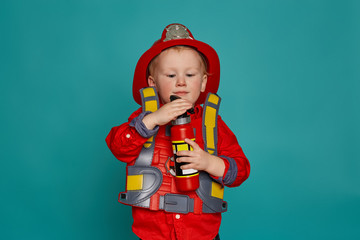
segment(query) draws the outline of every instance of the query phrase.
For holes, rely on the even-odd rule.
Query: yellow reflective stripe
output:
[[[147,88],[143,89],[143,95],[145,98],[148,97],[155,96],[155,92],[153,88]]]
[[[205,110],[205,124],[204,122],[206,129],[206,138],[207,148],[214,149],[215,149],[215,142],[214,137],[215,139],[214,133],[216,113],[216,109],[213,108],[209,106],[207,106]],[[211,154],[213,154],[209,152],[211,151],[208,152]]]
[[[184,143],[184,141],[173,141],[171,142],[176,144],[177,143]],[[195,141],[195,138],[192,138],[194,139],[190,139],[193,141]]]
[[[144,147],[147,148],[149,148],[151,145],[153,141],[153,136],[151,137],[147,140],[148,141],[144,143]]]
[[[220,186],[222,185],[218,183],[213,181],[212,184],[211,192],[211,196],[218,198],[223,199],[224,191],[224,187]]]
[[[128,175],[127,178],[127,190],[141,190],[143,187],[143,175]]]
[[[149,100],[151,101],[146,101],[145,104],[145,111],[149,111],[154,112],[157,110],[157,101],[155,100]]]
[[[208,102],[210,102],[216,105],[218,105],[219,99],[219,97],[213,94],[211,94],[208,99]]]
[[[176,176],[176,178],[181,178],[190,177],[194,176],[199,175],[199,172],[196,173],[191,175],[180,176]]]

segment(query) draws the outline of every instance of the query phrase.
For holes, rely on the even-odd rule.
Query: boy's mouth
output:
[[[188,92],[186,91],[178,91],[173,93],[176,95],[181,96],[188,94]]]

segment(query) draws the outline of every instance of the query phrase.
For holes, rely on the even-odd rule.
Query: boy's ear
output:
[[[207,80],[207,76],[208,75],[204,74],[201,84],[201,92],[204,92],[206,88]]]
[[[148,82],[148,86],[151,87],[156,87],[156,85],[153,77],[151,76],[149,76],[147,80]]]

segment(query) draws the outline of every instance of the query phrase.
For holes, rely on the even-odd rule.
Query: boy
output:
[[[203,240],[220,239],[218,233],[221,221],[221,212],[226,211],[227,205],[222,199],[223,195],[223,185],[233,187],[238,186],[249,177],[249,163],[235,137],[231,131],[217,114],[218,106],[221,100],[215,95],[209,95],[205,102],[206,97],[210,92],[216,93],[219,84],[220,72],[219,60],[215,50],[205,43],[195,40],[191,33],[185,26],[178,24],[170,24],[165,29],[160,40],[156,41],[152,47],[142,55],[135,70],[133,85],[133,95],[136,102],[143,105],[143,110],[140,108],[131,115],[128,122],[112,129],[106,139],[107,144],[116,158],[127,163],[127,191],[120,194],[119,201],[132,206],[132,212],[134,220],[132,228],[135,234],[142,239],[185,239],[194,239]],[[180,151],[176,153],[178,157],[176,161],[186,163],[181,169],[195,169],[200,171],[200,187],[195,191],[181,192],[176,189],[174,177],[169,169],[169,160],[173,156],[173,152],[170,138],[171,121],[183,114],[190,108],[195,108],[191,115],[191,123],[195,133],[195,142],[189,139],[184,140],[193,148],[193,151]],[[149,107],[157,98],[156,91],[160,100],[159,106]],[[170,102],[170,95],[176,95],[182,98]],[[213,120],[209,120],[209,116],[215,116]],[[147,87],[154,87],[143,90],[139,90]],[[205,103],[203,108],[199,105]],[[208,126],[213,126],[214,130]]]

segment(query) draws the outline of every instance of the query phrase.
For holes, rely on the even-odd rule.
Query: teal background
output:
[[[221,61],[221,81],[219,95],[223,98],[220,114],[236,135],[252,165],[250,177],[240,188],[228,189],[225,194],[230,210],[224,214],[220,232],[222,239],[360,239],[360,166],[359,149],[360,9],[360,1],[291,0],[187,1],[134,1],[88,0],[58,1],[54,0],[8,1],[1,2],[0,13],[0,104],[1,108],[0,237],[6,239],[136,239],[131,230],[131,209],[118,203],[116,198],[125,185],[125,165],[115,159],[107,148],[104,140],[111,127],[123,123],[137,106],[132,98],[131,89],[133,72],[138,59],[160,35],[168,23],[179,22],[189,27],[196,39],[207,42],[217,50]]]

